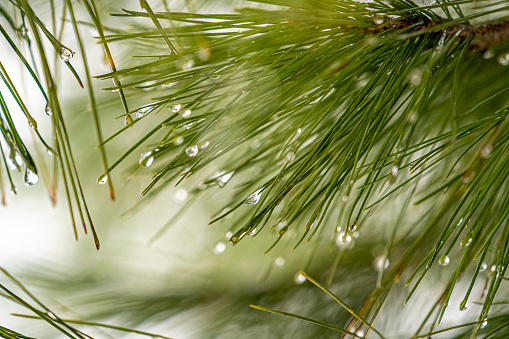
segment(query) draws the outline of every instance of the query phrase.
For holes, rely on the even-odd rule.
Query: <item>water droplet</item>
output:
[[[183,117],[181,118],[187,118],[191,115],[192,111],[189,109],[187,109],[185,110],[179,114]]]
[[[263,188],[261,188],[259,189],[250,195],[245,199],[244,203],[248,205],[254,205],[258,203],[260,199],[262,194]]]
[[[339,234],[336,240],[336,245],[341,246],[350,244],[352,240],[351,236],[347,233],[345,232],[343,232]]]
[[[349,226],[349,231],[351,232],[355,232],[357,230],[357,226],[356,223],[353,224]]]
[[[53,151],[51,149],[47,149],[47,154],[50,156],[54,155]]]
[[[483,145],[480,150],[480,154],[483,159],[486,159],[490,157],[493,150],[493,147],[491,143],[486,143],[488,144]]]
[[[395,178],[398,176],[399,171],[399,167],[397,165],[393,165],[395,166],[392,166],[391,171],[391,175],[394,179]]]
[[[222,240],[215,245],[214,250],[213,250],[216,255],[223,253],[226,249],[226,245]]]
[[[410,84],[411,85],[415,87],[419,85],[421,83],[422,77],[422,70],[418,68],[416,68],[411,71],[410,72],[408,76],[408,81]]]
[[[468,302],[467,301],[463,301],[460,305],[460,311],[463,311],[467,310],[468,306]]]
[[[206,149],[210,144],[210,142],[206,141],[208,142],[206,142],[199,146],[201,147],[198,148],[202,149]]]
[[[302,133],[302,129],[300,128],[298,128],[296,134],[296,136],[300,135]]]
[[[497,268],[497,266],[496,265],[492,265],[490,269],[491,272],[495,272]]]
[[[133,121],[133,119],[131,115],[129,114],[128,113],[125,117],[124,122],[125,126],[126,126],[130,125]]]
[[[233,232],[229,231],[228,230],[225,234],[225,238],[228,240],[233,236]]]
[[[294,161],[295,159],[295,153],[293,152],[288,152],[286,155],[286,160],[290,162]]]
[[[136,116],[137,118],[141,118],[147,114],[152,110],[152,107],[148,106],[146,107],[142,107],[137,110],[136,111]]]
[[[73,58],[74,52],[73,52],[69,49],[65,47],[62,47],[59,52],[59,56],[63,61],[68,62]]]
[[[45,113],[47,116],[51,116],[52,114],[51,108],[50,108],[49,104],[46,104],[45,109]]]
[[[108,175],[106,174],[102,174],[104,175],[99,176],[96,182],[98,184],[102,185],[106,184],[108,180]]]
[[[294,282],[297,284],[302,284],[307,280],[306,277],[299,272],[297,272],[297,273],[294,277]]]
[[[486,59],[490,59],[494,57],[495,55],[495,54],[491,49],[490,51],[489,49],[485,51],[482,55],[483,58]]]
[[[191,69],[194,65],[195,64],[194,60],[191,59],[187,61],[182,65],[182,69],[185,71]]]
[[[183,189],[177,189],[175,193],[175,198],[177,202],[181,202],[185,201],[188,197],[188,194],[187,190]]]
[[[19,153],[13,149],[12,148],[9,157],[6,159],[7,161],[8,166],[10,170],[16,170],[20,168],[23,163],[23,159]]]
[[[377,25],[380,25],[384,23],[384,18],[380,16],[377,15],[373,17],[373,23]]]
[[[180,136],[176,138],[174,142],[176,146],[177,145],[181,145],[183,143],[184,139],[184,137]]]
[[[470,237],[466,237],[461,241],[460,246],[461,248],[468,247],[471,243],[473,239]]]
[[[500,65],[505,66],[509,65],[509,53],[499,56],[497,60]]]
[[[480,267],[479,270],[479,272],[483,272],[486,271],[487,267],[487,264],[484,262],[483,262]]]
[[[252,150],[256,150],[257,149],[261,146],[261,142],[257,139],[253,139],[250,145],[250,147]]]
[[[445,255],[441,257],[440,257],[439,261],[439,265],[443,266],[447,266],[450,262],[450,260],[449,256]]]
[[[252,229],[249,233],[246,234],[252,236],[256,235],[256,233],[257,229],[256,228]]]
[[[277,257],[275,260],[275,265],[280,267],[284,266],[285,262],[285,259],[282,257]]]
[[[349,200],[349,196],[346,194],[342,196],[341,200],[345,203]]]
[[[173,87],[176,83],[177,82],[169,82],[171,83],[166,83],[162,84],[162,87],[165,88],[169,88]]]
[[[154,157],[150,155],[152,155],[152,151],[149,151],[141,153],[139,163],[139,165],[144,167],[148,167],[153,163],[154,159]]]
[[[172,106],[171,109],[172,113],[176,113],[179,112],[182,106],[181,104],[176,104]]]
[[[213,176],[217,179],[215,179],[215,183],[216,183],[218,187],[223,188],[229,181],[232,177],[234,173],[234,171],[229,172],[227,173],[223,171],[219,172],[216,172],[216,175]]]
[[[25,185],[29,187],[33,186],[38,183],[39,177],[35,168],[30,168],[28,165],[25,170],[24,177],[24,181]]]
[[[487,326],[488,322],[488,320],[486,319],[484,319],[480,326],[481,329],[485,328]]]
[[[359,339],[360,336],[360,338],[364,337],[364,331],[362,329],[358,329],[355,333]]]
[[[389,259],[384,257],[385,256],[378,256],[373,262],[373,267],[376,271],[381,272],[382,272],[389,267],[390,263]]]
[[[219,79],[220,75],[216,74],[214,75],[212,75],[211,78],[215,80],[218,79]]]
[[[197,145],[193,145],[193,146],[188,147],[185,152],[190,157],[195,157],[197,155],[198,151],[198,147]]]

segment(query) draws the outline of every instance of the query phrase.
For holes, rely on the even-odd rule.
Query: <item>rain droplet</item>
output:
[[[394,179],[395,178],[398,176],[399,171],[399,167],[397,165],[393,165],[395,166],[392,166],[391,171],[391,175]]]
[[[290,162],[294,161],[295,159],[295,153],[293,152],[288,152],[286,155],[286,160]]]
[[[493,150],[493,147],[491,143],[487,143],[481,147],[480,154],[483,159],[486,159],[490,157]]]
[[[49,149],[47,149],[47,154],[51,156],[54,155],[53,151]]]
[[[277,257],[275,260],[275,265],[280,267],[284,266],[285,262],[285,259],[282,257]]]
[[[246,234],[252,236],[256,235],[256,233],[257,229],[255,228],[248,233]]]
[[[502,55],[498,57],[498,63],[503,66],[505,66],[509,65],[509,53]]]
[[[470,237],[465,237],[462,241],[461,240],[460,247],[465,248],[463,247],[468,247],[471,243],[472,242],[472,238]]]
[[[495,272],[497,268],[497,266],[496,265],[492,265],[490,269],[491,272]]]
[[[39,177],[34,167],[33,169],[28,166],[27,166],[25,170],[24,177],[24,181],[25,185],[29,187],[33,186],[38,183]]]
[[[154,159],[154,157],[150,155],[152,155],[152,151],[149,151],[141,153],[139,163],[139,165],[144,167],[148,167],[153,163]]]
[[[355,232],[357,230],[357,226],[355,222],[354,225],[353,223],[350,227],[349,225],[349,231],[351,232]]]
[[[187,61],[182,65],[182,69],[185,71],[191,69],[194,65],[195,64],[194,59],[193,61],[192,59]]]
[[[297,273],[294,277],[294,281],[295,283],[300,285],[301,284],[302,284],[307,280],[306,277],[299,272],[297,272]]]
[[[487,267],[487,264],[484,262],[483,262],[480,267],[479,270],[479,272],[483,272],[486,271]]]
[[[104,175],[99,176],[96,183],[102,185],[106,184],[108,180],[108,175],[106,174],[102,174]]]
[[[137,110],[136,111],[136,116],[137,118],[141,118],[151,111],[152,107],[148,106],[146,107],[142,107]]]
[[[374,259],[373,265],[374,269],[379,272],[382,272],[389,267],[390,263],[389,259],[384,257],[385,256],[380,256]]]
[[[463,301],[460,305],[460,311],[463,311],[467,310],[468,306],[468,302],[467,301]]]
[[[380,16],[374,16],[373,19],[373,23],[377,25],[380,25],[384,23],[384,18]]]
[[[413,87],[417,86],[421,83],[422,77],[422,70],[418,68],[411,70],[408,76],[408,81]]]
[[[176,144],[174,145],[181,145],[183,143],[184,139],[184,137],[180,136],[176,138],[174,143]]]
[[[257,139],[253,139],[250,145],[250,148],[253,150],[257,149],[261,146],[261,142]]]
[[[490,51],[489,49],[485,51],[482,55],[483,58],[486,59],[490,59],[494,57],[495,55],[495,54],[491,49]]]
[[[198,147],[197,145],[193,145],[193,146],[188,147],[185,152],[190,157],[195,157],[197,155],[198,151]]]
[[[261,188],[259,189],[250,195],[245,199],[244,203],[248,205],[254,205],[258,203],[261,197],[261,196],[263,189],[264,188]]]
[[[344,203],[345,203],[349,200],[349,196],[346,194],[341,197],[343,198],[341,198]]]
[[[124,122],[125,126],[126,126],[130,125],[133,121],[133,119],[131,115],[129,114],[128,113],[125,117]]]
[[[73,58],[74,52],[73,52],[69,49],[65,47],[62,47],[59,52],[59,56],[63,61],[68,62]]]
[[[181,202],[185,201],[188,197],[188,192],[184,189],[177,189],[175,193],[175,198],[177,202]]]
[[[184,110],[181,114],[182,118],[187,118],[191,115],[192,111],[189,109]]]
[[[231,231],[227,231],[225,234],[225,238],[228,240],[233,236],[233,232]]]
[[[222,240],[215,245],[214,250],[213,250],[216,255],[223,253],[226,249],[226,245]]]
[[[210,142],[206,141],[208,142],[206,142],[199,146],[201,147],[198,148],[202,149],[206,149],[210,144]]]
[[[45,109],[45,113],[47,116],[51,116],[52,114],[51,108],[50,108],[49,104],[46,104]]]
[[[450,260],[449,256],[445,255],[441,257],[440,257],[439,261],[439,265],[443,266],[447,266],[450,262]]]
[[[172,106],[171,109],[172,113],[176,113],[179,112],[182,106],[181,104],[176,104]]]
[[[218,187],[223,188],[229,181],[232,177],[234,173],[234,171],[229,172],[227,173],[223,171],[219,172],[215,172],[217,173],[215,181]]]
[[[482,329],[486,327],[488,323],[488,320],[486,319],[485,318],[481,324],[480,328]]]
[[[352,240],[351,236],[347,233],[345,232],[343,232],[339,234],[336,240],[336,245],[341,246],[350,244]]]

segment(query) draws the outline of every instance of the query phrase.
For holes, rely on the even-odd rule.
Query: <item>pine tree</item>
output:
[[[7,50],[2,52],[18,61],[27,80],[47,104],[35,113],[0,56],[0,124],[2,157],[0,186],[3,204],[7,206],[9,189],[14,193],[19,175],[27,186],[34,186],[41,176],[54,206],[59,192],[68,208],[75,240],[90,231],[96,248],[100,248],[101,233],[96,229],[86,192],[91,183],[85,180],[74,142],[77,117],[67,111],[63,90],[69,73],[88,96],[86,110],[93,122],[93,131],[82,132],[96,141],[102,169],[96,183],[106,185],[111,201],[123,196],[113,189],[126,181],[145,185],[134,207],[120,206],[136,216],[144,205],[163,213],[168,205],[160,199],[176,186],[176,199],[185,203],[155,234],[142,233],[149,245],[165,243],[169,229],[207,203],[216,210],[209,221],[216,234],[226,234],[225,239],[213,241],[198,256],[207,266],[200,272],[170,269],[174,288],[136,295],[106,289],[102,275],[93,269],[89,280],[47,267],[31,281],[48,282],[56,298],[62,297],[61,285],[92,300],[82,301],[86,315],[54,308],[30,292],[28,286],[3,268],[2,295],[27,310],[21,317],[41,319],[69,338],[87,338],[87,329],[109,329],[115,338],[127,332],[166,338],[141,329],[199,310],[218,314],[197,315],[202,328],[187,329],[180,335],[194,337],[282,337],[475,338],[503,338],[509,336],[505,271],[509,265],[508,145],[509,7],[506,1],[487,0],[373,1],[333,0],[259,0],[234,4],[187,1],[183,4],[140,0],[139,7],[109,11],[104,3],[92,0],[39,3],[27,0],[10,0],[0,4],[0,28]],[[226,270],[209,258],[210,248],[217,254],[231,252]],[[0,338],[28,338],[21,329],[0,328]],[[20,132],[19,115],[23,114],[33,133],[34,144]],[[91,53],[87,30],[92,29],[103,54]],[[184,240],[191,252],[203,238],[198,233]],[[250,261],[270,262],[262,272],[249,270]],[[111,71],[94,74],[95,65],[105,62]],[[42,132],[37,121],[50,119],[52,128]],[[108,324],[111,317],[125,321],[120,326]],[[243,286],[242,274],[253,283]],[[193,282],[202,275],[211,281]],[[97,85],[109,95],[98,95]],[[284,319],[270,312],[296,319]],[[92,337],[106,337],[102,331]],[[195,278],[179,278],[187,273]]]

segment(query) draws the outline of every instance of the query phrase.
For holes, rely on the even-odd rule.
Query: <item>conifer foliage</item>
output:
[[[509,333],[509,320],[497,306],[505,302],[504,276],[509,265],[509,92],[509,7],[506,1],[482,0],[392,1],[314,0],[258,0],[218,13],[201,3],[187,2],[187,11],[174,9],[169,2],[140,0],[137,8],[120,9],[110,18],[123,25],[102,25],[101,14],[93,0],[63,1],[63,17],[72,25],[79,50],[73,51],[60,43],[56,21],[43,22],[28,0],[12,0],[0,7],[2,35],[48,102],[46,110],[52,121],[52,143],[41,138],[35,121],[1,63],[0,77],[45,149],[53,155],[55,174],[44,179],[52,198],[61,174],[73,224],[77,220],[92,232],[98,249],[100,236],[95,231],[82,189],[69,141],[65,123],[72,118],[62,113],[52,60],[47,50],[48,42],[88,94],[104,170],[96,182],[108,185],[110,198],[115,199],[113,183],[120,168],[129,165],[135,180],[146,183],[139,202],[152,202],[151,198],[178,184],[191,188],[184,210],[193,210],[192,203],[212,197],[219,189],[231,190],[232,196],[211,219],[211,225],[224,220],[233,226],[228,242],[238,246],[261,233],[275,233],[266,253],[280,246],[292,249],[309,246],[312,254],[302,260],[302,269],[312,269],[314,253],[325,248],[333,259],[328,268],[321,271],[323,282],[302,271],[297,275],[337,301],[352,317],[344,324],[332,324],[255,304],[254,308],[297,318],[351,337],[385,337],[376,320],[395,287],[409,285],[406,302],[420,292],[419,285],[428,273],[444,265],[450,270],[449,282],[432,297],[438,301],[415,329],[415,337],[431,336],[449,309],[452,292],[461,294],[460,311],[474,302],[480,305],[476,320],[437,331],[437,335],[455,329],[454,336],[502,338]],[[354,244],[377,234],[378,221],[388,230],[381,255],[376,258],[377,285],[356,310],[327,288],[337,277],[337,269]],[[39,172],[48,173],[43,159],[39,165],[16,130],[2,93],[0,97],[2,160],[0,184],[5,202],[5,184],[15,191],[12,175],[24,166],[26,185],[36,184]],[[115,134],[103,138],[92,82],[114,81],[106,90],[118,92],[125,122]],[[79,31],[93,25],[111,72],[92,77],[88,66],[97,56],[87,56]],[[6,294],[70,337],[82,338],[82,333],[51,313],[41,302],[36,309],[4,288]],[[137,128],[147,128],[114,162],[107,162],[106,147]],[[136,47],[131,61],[114,61],[113,49],[121,43]],[[23,338],[17,333],[0,328],[0,337]],[[155,235],[154,242],[178,219],[179,214]],[[472,294],[477,284],[484,284],[482,296]],[[80,55],[80,73],[70,64]],[[89,16],[80,22],[74,13],[81,11]],[[379,221],[391,210],[392,222]],[[134,164],[131,155],[142,154]],[[23,285],[5,271],[7,278]],[[145,104],[135,106],[141,96]]]

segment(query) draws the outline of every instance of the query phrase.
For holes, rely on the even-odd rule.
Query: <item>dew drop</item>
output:
[[[479,270],[479,272],[483,272],[486,271],[487,267],[487,264],[484,262],[483,262],[480,267]]]
[[[74,52],[73,52],[69,49],[65,47],[62,47],[59,52],[59,56],[64,62],[68,62],[73,58]]]
[[[188,198],[188,194],[187,190],[183,189],[177,189],[175,193],[175,200],[178,202],[183,202]]]
[[[418,68],[411,70],[408,76],[408,81],[410,84],[411,85],[415,87],[419,85],[421,83],[422,77],[422,70]]]
[[[250,195],[245,199],[244,203],[248,205],[254,205],[258,203],[260,199],[262,194],[263,188],[261,188],[259,189]]]
[[[493,147],[491,143],[486,143],[488,144],[483,145],[480,150],[480,154],[483,159],[486,159],[490,157],[493,150]]]
[[[284,266],[285,262],[285,259],[282,257],[277,257],[275,260],[275,265],[280,267]]]
[[[349,200],[349,196],[346,194],[342,196],[341,200],[345,203]]]
[[[39,177],[34,167],[33,169],[28,166],[27,166],[25,170],[24,177],[24,181],[25,185],[29,187],[33,186],[38,183]]]
[[[470,237],[466,237],[461,241],[460,246],[461,248],[468,247],[471,243],[473,239]]]
[[[390,263],[389,259],[384,257],[385,256],[378,256],[373,262],[373,268],[378,272],[382,272],[389,267]]]
[[[186,61],[182,66],[182,69],[185,71],[191,69],[194,65],[195,64],[194,60],[190,60]]]
[[[176,146],[177,145],[181,145],[183,143],[184,139],[184,137],[180,136],[176,138],[174,142]]]
[[[392,166],[391,171],[391,175],[394,179],[395,178],[398,176],[399,171],[399,167],[397,165],[393,165],[395,166]]]
[[[509,53],[499,56],[497,60],[500,65],[505,66],[509,65]]]
[[[343,232],[339,234],[336,240],[336,245],[341,246],[350,244],[352,240],[352,238],[348,233],[344,232]]]
[[[495,55],[495,54],[491,49],[490,51],[489,49],[485,51],[482,55],[483,58],[486,59],[490,59],[494,57]]]
[[[225,234],[225,239],[229,240],[233,235],[233,232],[231,231],[227,231]]]
[[[45,109],[45,113],[47,116],[51,116],[52,114],[51,108],[50,108],[49,104],[46,104]]]
[[[355,232],[357,230],[357,226],[356,223],[353,224],[349,226],[349,231],[351,232]]]
[[[172,113],[176,113],[179,112],[182,106],[181,104],[176,104],[172,106],[171,109]]]
[[[222,240],[215,245],[214,250],[213,250],[216,255],[218,255],[222,253],[226,250],[226,245]]]
[[[246,234],[252,236],[256,235],[256,233],[257,229],[255,228],[248,233]]]
[[[193,145],[193,146],[188,147],[185,152],[190,157],[195,157],[197,155],[198,151],[198,147],[197,145]]]
[[[485,318],[481,324],[480,328],[482,329],[486,327],[488,323],[488,320],[486,319]]]
[[[154,159],[154,157],[150,155],[152,155],[152,151],[149,151],[141,153],[139,163],[139,165],[144,167],[148,167],[153,163]]]
[[[210,142],[206,141],[208,142],[202,143],[204,144],[200,145],[199,149],[206,149],[210,144]]]
[[[219,172],[214,176],[216,177],[215,182],[216,183],[218,187],[223,188],[229,181],[232,177],[234,173],[234,171],[229,172],[227,173],[223,171]]]
[[[47,149],[47,154],[50,156],[54,155],[53,151],[49,149]]]
[[[137,118],[141,118],[145,116],[145,115],[151,111],[152,107],[148,106],[149,107],[143,107],[136,110],[136,116]]]
[[[131,115],[129,114],[128,113],[125,117],[124,122],[125,126],[126,126],[130,125],[133,121],[133,119]]]
[[[445,255],[441,257],[440,257],[439,261],[439,265],[443,266],[447,266],[450,262],[450,260],[449,256]]]
[[[495,272],[497,268],[497,266],[496,265],[492,265],[490,269],[491,272]]]
[[[295,283],[300,285],[301,284],[302,284],[307,280],[306,277],[299,272],[297,272],[297,273],[294,277],[294,281]]]
[[[380,25],[384,23],[384,18],[380,16],[374,16],[373,19],[373,23],[377,25]]]
[[[98,184],[102,185],[106,184],[108,180],[108,175],[106,174],[102,174],[104,175],[99,176],[96,182]]]
[[[293,152],[288,152],[286,155],[286,160],[290,162],[294,161],[295,159],[295,153]]]
[[[189,109],[187,109],[185,110],[179,114],[183,117],[181,118],[187,118],[191,115],[192,111]]]

